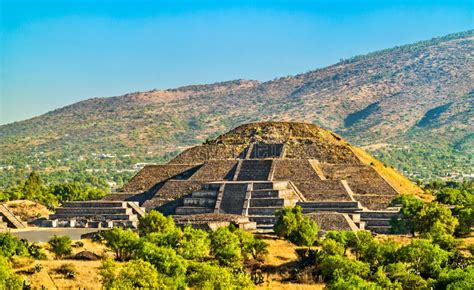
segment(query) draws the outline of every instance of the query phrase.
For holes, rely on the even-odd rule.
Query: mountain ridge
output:
[[[330,66],[291,76],[282,77],[264,82],[252,80],[234,80],[201,85],[190,85],[172,89],[130,93],[122,96],[88,99],[30,119],[0,126],[2,152],[1,166],[21,166],[30,165],[41,169],[37,162],[49,161],[52,167],[63,166],[65,162],[50,162],[70,157],[85,156],[89,153],[109,153],[119,155],[130,155],[147,161],[160,162],[176,154],[184,148],[204,141],[242,123],[260,121],[296,121],[311,122],[334,131],[359,146],[387,143],[392,147],[376,152],[382,160],[408,173],[416,174],[419,168],[407,166],[410,154],[402,153],[404,145],[425,155],[431,148],[442,147],[449,162],[453,162],[455,167],[462,167],[472,139],[474,67],[472,60],[474,29],[464,32],[353,57]],[[427,127],[416,126],[429,111],[449,104]],[[44,155],[40,158],[27,157],[28,153]],[[439,178],[444,172],[437,171],[434,175]],[[458,148],[452,144],[465,144]]]

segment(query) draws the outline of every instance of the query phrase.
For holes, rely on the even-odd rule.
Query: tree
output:
[[[307,216],[304,216],[302,220],[298,224],[296,231],[290,236],[290,241],[299,246],[305,246],[309,248],[314,244],[317,239],[318,235],[318,225]]]
[[[4,257],[9,258],[15,255],[21,255],[19,256],[27,255],[28,253],[27,247],[25,245],[22,241],[8,232],[4,232],[6,233],[0,233],[0,256]]]
[[[356,259],[360,259],[361,255],[370,245],[374,239],[371,233],[367,231],[357,231],[355,232],[347,232],[346,238],[347,240],[347,246],[353,250],[351,251],[355,254],[356,258]]]
[[[22,189],[22,193],[25,199],[31,200],[35,200],[35,197],[40,196],[44,190],[43,185],[43,184],[39,175],[34,171],[32,171],[26,180],[24,184]]]
[[[474,227],[474,204],[472,204],[461,208],[457,208],[456,210],[459,223],[456,229],[456,234],[459,236],[467,235],[471,232],[473,227]]]
[[[170,217],[166,217],[161,213],[157,211],[151,211],[144,216],[139,218],[138,230],[141,237],[142,236],[154,232],[165,233],[172,230],[175,226],[173,219]]]
[[[72,244],[71,239],[67,236],[57,236],[55,235],[48,241],[51,251],[55,254],[56,258],[60,258],[66,255],[68,255],[72,253]]]
[[[325,254],[330,255],[340,255],[340,256],[344,255],[344,246],[341,244],[332,239],[325,239],[322,243],[322,250]]]
[[[248,276],[243,273],[232,273],[231,269],[207,263],[199,263],[193,262],[188,269],[189,274],[187,280],[190,287],[194,289],[247,289],[254,285],[253,284]]]
[[[191,226],[186,226],[183,231],[182,237],[180,239],[177,245],[177,252],[186,259],[195,260],[202,260],[209,256],[210,250],[210,242],[209,238],[208,233],[202,230],[192,228]]]
[[[390,264],[385,267],[387,275],[393,283],[401,284],[403,289],[425,289],[427,286],[427,282],[420,276],[413,273],[406,268],[405,264],[400,262]]]
[[[474,289],[474,266],[470,266],[465,269],[453,269],[445,268],[440,274],[437,280],[433,284],[433,288],[437,290],[448,289]]]
[[[418,274],[425,278],[436,278],[439,274],[444,266],[447,262],[449,257],[449,253],[438,246],[439,245],[433,244],[427,240],[413,240],[410,244],[402,247],[398,251],[399,260],[408,264],[410,268],[414,270]]]
[[[437,192],[436,193],[436,200],[440,202],[445,204],[456,205],[461,205],[472,204],[474,201],[474,196],[466,190],[446,187],[442,189]]]
[[[125,261],[130,259],[133,255],[137,247],[139,242],[139,238],[137,234],[130,229],[125,229],[117,227],[110,230],[104,232],[104,237],[107,247],[113,250],[115,254],[115,258],[119,261]]]
[[[117,274],[117,265],[111,260],[105,260],[102,265],[99,271],[104,289],[160,289],[165,288],[164,284],[155,268],[148,262],[141,260],[131,260],[123,265],[122,269]]]
[[[239,238],[240,246],[242,254],[247,261],[250,257],[258,261],[263,261],[264,257],[268,252],[268,244],[261,239],[256,237],[251,233],[241,229],[236,229],[233,231]]]
[[[392,230],[396,233],[403,233],[407,232],[412,234],[413,238],[418,228],[419,215],[418,217],[419,210],[420,212],[423,207],[423,202],[415,196],[411,195],[401,195],[394,199],[392,203],[401,205],[400,213],[400,217],[392,218],[391,222]]]
[[[304,246],[311,247],[317,239],[318,228],[317,224],[313,221],[307,216],[303,216],[301,208],[302,207],[296,206],[294,207],[287,207],[281,210],[277,211],[276,215],[277,219],[274,228],[275,233],[279,236],[286,239],[295,244],[299,246]]]
[[[386,240],[381,242],[374,240],[368,242],[367,246],[362,248],[360,254],[360,260],[366,262],[370,264],[372,269],[376,269],[381,266],[384,266],[388,264],[393,263],[397,260],[397,254],[398,246],[392,241]]]
[[[280,237],[287,239],[296,231],[298,227],[298,223],[302,220],[302,214],[301,207],[297,206],[293,207],[286,207],[281,210],[279,210],[275,213],[276,217],[276,221],[274,226],[274,230],[276,234]]]
[[[335,255],[333,256],[327,256],[323,257],[320,264],[321,272],[326,282],[331,282],[338,279],[346,279],[354,275],[358,276],[364,279],[368,278],[370,272],[370,268],[368,264],[358,261],[350,259],[344,256]]]
[[[173,248],[160,247],[148,242],[143,242],[145,243],[141,243],[139,249],[137,250],[136,257],[148,262],[155,266],[156,270],[161,274],[163,274],[173,278],[176,282],[180,281],[184,281],[184,276],[186,272],[187,266],[185,259],[177,254]]]
[[[232,233],[227,227],[221,227],[215,231],[210,234],[211,244],[211,252],[221,265],[228,266],[235,266],[239,264],[241,260],[242,256],[239,238],[236,234]]]
[[[437,226],[438,233],[442,228],[443,232],[449,235],[453,234],[458,222],[456,218],[452,216],[451,210],[443,206],[441,206],[436,202],[430,202],[432,203],[425,204],[419,212],[418,215],[418,223],[419,231],[423,233],[423,232],[428,233],[432,231],[434,226]]]
[[[23,278],[19,275],[15,274],[15,273],[11,267],[7,258],[0,255],[0,289],[22,289],[23,287]]]

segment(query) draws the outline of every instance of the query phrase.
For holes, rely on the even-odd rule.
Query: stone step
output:
[[[253,198],[251,199],[250,200],[250,207],[281,207],[285,206],[285,199],[279,198]]]
[[[390,226],[390,219],[365,219],[362,221],[366,223],[366,226]]]
[[[280,197],[280,190],[266,189],[264,190],[253,190],[251,193],[251,198],[276,198]]]
[[[103,214],[99,215],[95,214],[53,214],[49,216],[49,220],[61,219],[62,220],[80,219],[101,220],[114,220],[137,221],[138,219],[136,215],[118,214]]]
[[[195,214],[210,213],[214,212],[214,208],[200,207],[193,207],[187,206],[183,206],[181,207],[177,207],[175,211],[175,214],[178,215],[188,215]]]
[[[133,213],[132,209],[130,208],[124,208],[118,207],[114,208],[110,207],[103,208],[97,207],[86,207],[82,208],[70,207],[59,207],[61,208],[57,208],[55,214],[60,214],[65,215],[69,214],[72,215],[93,214],[97,215],[112,214],[125,214],[129,215]]]
[[[288,187],[288,182],[284,181],[274,181],[272,182],[254,182],[253,185],[253,190],[260,190],[269,189],[280,190],[287,189]]]
[[[206,207],[211,207],[213,208],[216,202],[216,199],[210,198],[199,198],[194,197],[190,198],[184,198],[183,202],[184,206],[188,206],[193,207],[193,206]]]
[[[297,205],[303,208],[332,208],[336,209],[343,208],[355,208],[359,209],[359,203],[357,202],[331,202],[327,201],[329,202],[298,202]]]
[[[269,224],[273,226],[273,225],[276,221],[276,217],[273,215],[252,215],[254,216],[249,216],[249,220],[253,221],[257,223],[257,225]]]
[[[206,183],[202,185],[202,190],[206,190],[206,191],[208,190],[215,191],[219,190],[221,184],[219,183]]]
[[[121,201],[71,201],[67,202],[64,202],[62,206],[63,207],[85,208],[87,207],[100,208],[113,207],[111,208],[123,207],[123,208],[127,207],[127,202]]]
[[[321,211],[328,212],[349,213],[353,213],[358,211],[361,209],[357,208],[302,208],[302,211],[305,215],[306,213],[321,212]]]
[[[386,218],[390,219],[391,217],[399,215],[399,213],[398,212],[390,211],[362,211],[361,213],[360,211],[361,219],[380,218]]]
[[[281,207],[252,207],[248,208],[248,215],[274,215],[277,210],[281,210],[283,208]]]
[[[199,191],[195,191],[191,194],[193,198],[216,198],[217,196],[217,191],[215,190],[197,190]]]

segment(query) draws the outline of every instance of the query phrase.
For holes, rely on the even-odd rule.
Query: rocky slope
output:
[[[452,172],[472,173],[472,166],[467,166],[472,159],[474,113],[474,64],[473,60],[474,30],[408,45],[397,47],[346,60],[328,67],[293,76],[285,77],[266,82],[240,80],[204,85],[187,86],[174,89],[132,93],[117,97],[89,99],[28,120],[0,126],[1,165],[22,168],[28,165],[41,170],[83,170],[86,165],[105,166],[108,171],[129,168],[131,164],[140,160],[159,161],[174,155],[188,146],[200,143],[242,123],[257,121],[298,121],[311,122],[332,130],[358,145],[373,151],[382,160],[403,170],[414,177],[433,178]],[[102,154],[102,163],[87,162],[98,158]]]

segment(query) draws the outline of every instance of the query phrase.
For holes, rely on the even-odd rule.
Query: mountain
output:
[[[474,118],[474,67],[472,52],[474,48],[474,29],[413,44],[392,48],[345,60],[325,68],[263,82],[251,80],[239,80],[203,85],[193,85],[173,89],[131,93],[122,96],[90,99],[67,106],[28,120],[0,126],[2,182],[6,183],[6,177],[18,176],[19,172],[32,168],[53,175],[78,174],[87,170],[106,177],[129,170],[136,162],[164,162],[189,146],[201,143],[243,123],[259,121],[287,121],[310,122],[334,131],[355,144],[371,152],[381,160],[403,171],[413,178],[433,179],[450,174],[472,174],[472,160],[474,144],[473,130]]]

